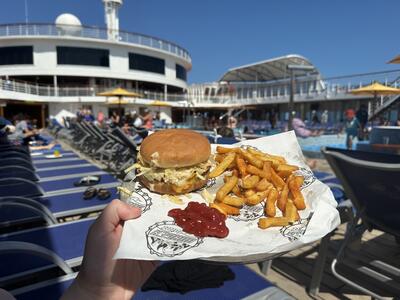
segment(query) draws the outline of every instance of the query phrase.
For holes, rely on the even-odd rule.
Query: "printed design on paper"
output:
[[[290,225],[285,226],[280,229],[280,233],[285,237],[291,242],[293,242],[297,240],[305,234],[307,228],[310,221],[312,217],[313,213],[311,213],[308,218],[302,219],[299,220]]]
[[[152,199],[147,192],[145,192],[142,186],[139,185],[138,184],[136,188],[135,188],[133,193],[126,199],[126,203],[139,208],[142,210],[142,214],[149,210],[152,204]]]
[[[314,182],[316,181],[316,178],[311,170],[307,168],[301,167],[295,173],[296,175],[300,175],[304,177],[304,181],[302,187],[301,185],[301,189],[303,189],[309,186]]]
[[[236,221],[242,221],[247,222],[252,221],[264,216],[264,203],[262,202],[258,204],[253,206],[244,205],[240,210],[240,214],[236,216],[232,215],[228,217]]]
[[[188,250],[198,246],[203,242],[203,238],[199,238],[191,234],[184,232],[181,227],[177,226],[174,221],[161,221],[163,222],[158,222],[150,226],[146,232],[147,247],[150,251],[150,254],[156,255],[162,257],[173,257],[181,255]]]

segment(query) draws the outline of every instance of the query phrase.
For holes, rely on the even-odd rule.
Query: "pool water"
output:
[[[345,141],[347,135],[341,134],[339,135],[322,135],[317,137],[299,138],[298,137],[298,141],[304,154],[308,157],[315,158],[322,158],[323,156],[320,150],[323,146],[338,148],[342,149],[346,149]],[[355,149],[355,140],[353,146]]]

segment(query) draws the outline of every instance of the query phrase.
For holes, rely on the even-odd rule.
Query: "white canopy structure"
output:
[[[223,75],[219,81],[232,82],[264,82],[281,80],[290,78],[290,73],[287,67],[289,65],[295,65],[314,66],[314,71],[296,71],[296,77],[315,75],[319,75],[320,74],[318,70],[309,60],[302,56],[294,54],[284,56],[275,58],[259,62],[230,69]]]

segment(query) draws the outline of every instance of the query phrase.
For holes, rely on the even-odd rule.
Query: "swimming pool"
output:
[[[345,141],[347,136],[344,134],[340,134],[338,135],[322,135],[317,137],[299,138],[298,137],[298,141],[305,156],[312,158],[324,158],[320,150],[322,146],[333,147],[342,149],[346,149]],[[352,144],[355,146],[355,143]]]

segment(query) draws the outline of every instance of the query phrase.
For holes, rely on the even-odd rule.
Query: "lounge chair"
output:
[[[50,225],[58,222],[57,220],[79,215],[85,216],[91,213],[101,211],[108,203],[114,199],[119,198],[116,187],[120,184],[116,179],[112,182],[99,184],[94,186],[96,188],[105,188],[109,190],[111,194],[108,199],[102,200],[97,197],[86,200],[83,199],[83,192],[88,187],[78,187],[60,190],[51,191],[40,197],[31,198],[9,195],[0,197],[0,224],[1,232],[9,232],[18,229],[18,230],[40,226],[45,224]]]
[[[342,183],[345,193],[350,199],[356,212],[355,218],[351,222],[348,227],[345,238],[336,257],[332,263],[331,268],[334,275],[347,284],[377,299],[384,298],[374,289],[365,287],[338,271],[338,266],[345,264],[350,264],[346,257],[345,249],[356,235],[360,236],[366,230],[377,229],[394,236],[400,243],[400,205],[399,201],[400,181],[400,156],[388,154],[346,150],[340,150],[332,148],[324,148],[322,151],[334,172]],[[374,260],[365,265],[357,263],[354,267],[361,275],[370,279],[378,289],[386,291],[393,296],[400,295],[400,284],[399,279],[400,269],[380,261]],[[358,224],[361,219],[361,225]]]
[[[11,150],[9,151],[0,151],[0,161],[4,159],[15,158],[21,158],[26,160],[29,161],[31,160],[29,153],[18,151]]]
[[[21,166],[31,170],[34,171],[34,168],[30,160],[24,159],[25,158],[21,158],[11,157],[13,158],[2,159],[1,161],[1,165],[2,167],[7,166]]]
[[[55,273],[50,271],[60,269],[63,273],[70,274],[74,273],[72,268],[81,264],[87,232],[90,226],[93,222],[95,218],[90,218],[82,220],[59,224],[22,231],[14,233],[0,235],[0,276],[0,287],[6,288],[10,286],[15,286],[19,284],[24,285],[28,282],[36,281],[42,278],[48,279],[49,276],[54,277]]]
[[[17,196],[31,198],[43,196],[44,192],[42,188],[35,182],[21,178],[7,177],[9,178],[0,178],[0,194],[2,197],[11,196]]]
[[[0,178],[3,178],[14,177],[26,179],[32,181],[39,181],[40,177],[33,171],[23,166],[0,166]]]

